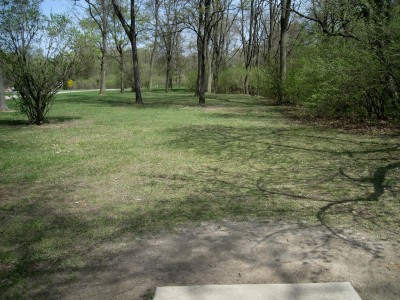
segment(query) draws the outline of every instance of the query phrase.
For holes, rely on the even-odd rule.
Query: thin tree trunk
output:
[[[198,82],[199,102],[200,105],[205,105],[206,77],[206,57],[208,49],[208,44],[210,36],[210,20],[211,12],[210,14],[211,6],[211,0],[205,0],[203,4],[205,6],[200,7],[199,14],[199,34],[201,35],[198,39],[198,52],[199,78]],[[204,8],[204,12],[200,11]]]
[[[211,93],[212,89],[212,81],[213,77],[212,64],[212,59],[210,51],[207,51],[207,55],[208,69],[207,88],[207,92],[210,93]]]
[[[136,31],[133,35],[134,37],[132,43],[131,41],[132,49],[132,58],[133,62],[134,78],[134,82],[136,101],[135,99],[136,104],[143,104],[143,102],[141,92],[141,86],[139,68],[138,57],[137,48],[136,35]]]
[[[281,103],[285,101],[285,89],[287,73],[287,42],[288,38],[287,34],[289,25],[290,12],[291,0],[281,0],[281,17],[280,24],[281,22],[280,39],[280,56],[279,79],[279,97],[278,101]]]
[[[107,48],[107,37],[109,28],[108,27],[108,3],[106,7],[106,5],[104,0],[102,0],[102,14],[103,12],[102,19],[102,49],[101,76],[101,82],[100,93],[101,95],[105,95],[106,91],[106,70]]]
[[[100,89],[99,94],[101,95],[105,95],[106,91],[106,64],[107,44],[107,38],[106,34],[102,34],[102,38],[101,61],[101,72],[100,85]]]
[[[249,39],[246,53],[245,54],[245,69],[246,71],[244,81],[244,92],[245,94],[249,94],[249,77],[250,67],[252,60],[253,53],[252,48],[254,47],[253,42],[253,35],[254,15],[254,0],[251,0],[250,22],[249,29]]]
[[[229,30],[228,18],[229,14],[229,4],[232,2],[227,2],[231,0],[224,0],[223,5],[226,9],[222,9],[216,16],[218,18],[216,23],[212,31],[213,40],[212,55],[212,89],[213,93],[217,94],[219,87],[219,76],[220,70],[224,61],[225,52],[224,51],[227,45],[226,41],[226,37]],[[217,5],[221,3],[214,2],[214,10],[218,11],[221,8]]]
[[[171,53],[167,53],[167,58],[166,56],[167,61],[166,66],[166,70],[165,87],[165,92],[169,92],[170,91],[172,87],[171,88],[172,73],[171,75],[172,67],[172,55]]]
[[[256,19],[255,4],[255,0],[251,0],[250,3],[249,36],[248,42],[246,41],[244,21],[244,5],[245,1],[241,0],[242,11],[241,30],[243,50],[244,54],[245,70],[246,72],[244,80],[244,93],[249,95],[249,87],[250,67],[251,67],[255,51],[254,52],[255,42],[254,35]]]
[[[199,96],[200,94],[201,76],[201,61],[202,45],[201,38],[199,35],[197,38],[197,74],[196,87],[195,96]]]
[[[201,44],[199,48],[200,50],[198,54],[199,56],[199,72],[198,89],[199,103],[200,105],[205,104],[205,95],[206,67],[205,42],[205,36],[202,42],[201,40]]]
[[[159,19],[158,15],[160,3],[160,0],[155,0],[155,25],[154,38],[153,45],[150,58],[149,75],[149,85],[148,90],[151,91],[152,91],[153,79],[153,75],[154,59],[155,53],[158,43],[158,33]]]
[[[165,36],[166,56],[166,63],[165,84],[165,92],[169,92],[172,88],[172,74],[173,68],[172,63],[174,47],[174,39],[173,35],[174,34],[169,31],[166,37]]]
[[[269,4],[269,27],[268,40],[267,57],[267,61],[269,65],[271,64],[272,60],[273,37],[273,36],[275,25],[275,17],[276,9],[275,2],[272,2],[272,0]]]
[[[120,67],[119,65],[120,73],[120,93],[124,93],[125,88],[124,79],[125,70],[124,69],[124,57],[123,50],[122,48],[120,52],[119,50],[120,59],[119,57],[119,61]]]
[[[218,85],[219,79],[219,67],[220,66],[216,65],[213,73],[213,93],[216,94],[219,92],[219,83]]]
[[[100,78],[100,88],[99,95],[105,95],[106,85],[106,68],[107,46],[107,35],[109,30],[108,26],[109,8],[109,3],[105,0],[101,0],[100,3],[95,4],[95,2],[90,0],[84,0],[88,5],[89,13],[90,15],[97,25],[100,31],[102,36],[101,53]],[[96,4],[100,5],[100,9],[96,8]]]
[[[135,0],[130,0],[130,19],[131,23],[128,24],[122,13],[118,4],[117,5],[117,0],[112,0],[112,4],[114,8],[115,12],[123,27],[130,41],[132,50],[133,71],[134,77],[134,86],[136,99],[135,100],[135,104],[143,104],[143,101],[141,93],[141,87],[138,58],[137,43],[136,21]]]
[[[0,64],[0,111],[7,111],[9,110],[6,103],[4,91],[4,85],[3,74],[2,69]]]

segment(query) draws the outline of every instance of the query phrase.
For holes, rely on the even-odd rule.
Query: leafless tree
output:
[[[100,32],[101,36],[101,43],[100,47],[101,53],[100,74],[100,94],[105,96],[106,84],[106,62],[108,51],[108,47],[109,21],[110,13],[111,9],[109,1],[105,0],[84,0],[88,6],[88,12],[90,16],[96,24]]]
[[[279,77],[279,99],[278,99],[281,103],[285,101],[285,88],[287,73],[287,58],[288,36],[289,22],[290,18],[291,8],[291,0],[281,0],[281,8],[280,31],[280,42]]]
[[[207,57],[209,49],[209,45],[211,34],[213,29],[219,21],[219,18],[213,16],[218,15],[219,10],[213,10],[213,0],[199,0],[195,1],[188,1],[186,7],[187,18],[186,21],[187,26],[196,34],[197,48],[197,83],[196,94],[199,98],[199,104],[201,105],[205,104],[205,94],[207,86],[206,68],[207,66]]]
[[[149,86],[148,88],[150,92],[152,90],[153,80],[153,71],[155,55],[158,46],[159,26],[159,14],[160,4],[161,4],[160,0],[153,0],[155,1],[150,1],[150,4],[154,10],[154,20],[155,22],[154,27],[154,31],[152,48],[150,57],[149,70]]]
[[[174,52],[176,48],[180,32],[182,28],[180,12],[182,2],[178,0],[163,0],[161,6],[162,10],[161,14],[162,14],[160,23],[160,36],[165,53],[166,66],[165,71],[165,91],[167,92],[172,89],[173,74],[173,64]]]
[[[215,25],[212,29],[211,38],[211,47],[209,61],[209,78],[208,83],[214,93],[218,93],[219,87],[219,78],[221,70],[226,65],[227,53],[226,49],[233,24],[237,18],[239,12],[236,8],[233,0],[224,0],[217,3],[213,1],[213,11],[215,11],[213,18],[215,18]],[[208,88],[208,92],[210,92],[210,88]]]
[[[129,42],[118,18],[114,12],[110,13],[111,19],[110,33],[111,33],[115,48],[117,50],[118,54],[117,60],[119,65],[120,79],[120,92],[123,93],[125,89],[125,83],[124,85],[125,77],[125,49],[127,45],[128,47]]]
[[[244,82],[244,93],[249,94],[250,92],[249,87],[250,73],[250,69],[256,59],[257,62],[260,48],[260,35],[262,27],[261,19],[263,12],[264,4],[263,0],[240,0],[241,22],[241,30],[242,48],[244,59],[244,63],[246,72]]]
[[[136,18],[137,8],[135,5],[135,0],[130,0],[130,10],[129,19],[123,12],[120,5],[120,1],[116,0],[112,0],[112,4],[115,12],[117,16],[120,21],[122,26],[130,41],[131,45],[132,59],[133,63],[134,85],[136,99],[135,100],[135,104],[143,104],[143,101],[141,93],[141,87],[139,67],[138,59],[137,40],[137,29]]]

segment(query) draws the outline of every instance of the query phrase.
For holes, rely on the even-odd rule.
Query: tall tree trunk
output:
[[[212,55],[208,49],[207,52],[207,56],[208,68],[207,85],[207,92],[210,93],[211,93],[212,89],[212,81],[213,77],[212,64]]]
[[[84,0],[88,5],[88,9],[90,15],[97,25],[101,33],[102,38],[101,51],[100,77],[100,88],[99,95],[105,95],[106,85],[106,69],[107,47],[107,36],[109,33],[108,21],[109,13],[109,2],[106,2],[106,0],[102,0],[99,2],[91,0]]]
[[[198,64],[199,68],[198,75],[199,75],[198,82],[198,90],[199,104],[201,105],[205,104],[206,78],[206,57],[208,49],[208,44],[210,36],[211,24],[210,20],[211,14],[210,12],[211,8],[211,0],[205,0],[201,2],[199,9],[199,29],[197,43],[198,41]]]
[[[172,48],[171,44],[172,44],[171,40],[169,40],[170,45],[167,48],[166,61],[166,65],[165,84],[165,92],[169,92],[172,88],[171,82],[172,80]],[[166,38],[170,39],[173,37],[169,36]]]
[[[195,96],[199,96],[200,94],[201,75],[201,59],[202,45],[201,38],[199,35],[197,38],[197,72],[196,85]]]
[[[118,49],[119,55],[119,60],[120,78],[120,93],[124,93],[125,88],[124,79],[125,81],[125,76],[124,59],[124,55],[122,47],[121,49]]]
[[[270,1],[269,6],[269,26],[268,31],[267,58],[266,58],[268,65],[271,65],[272,61],[272,60],[273,38],[275,26],[276,10],[276,5],[274,0],[274,2]]]
[[[139,68],[138,58],[137,43],[136,20],[136,15],[135,0],[130,0],[130,24],[128,24],[122,13],[120,8],[117,2],[120,2],[117,0],[112,0],[112,4],[115,12],[123,27],[130,41],[132,50],[133,71],[134,77],[134,86],[136,99],[135,100],[135,104],[143,104],[143,101],[141,93],[141,86]]]
[[[153,76],[154,58],[158,43],[158,34],[159,18],[158,13],[159,15],[160,0],[155,0],[155,5],[154,3],[155,11],[155,16],[154,14],[155,20],[155,24],[154,37],[151,54],[150,58],[149,73],[149,86],[147,90],[152,91],[153,80]]]
[[[249,71],[250,66],[248,64],[245,69],[244,87],[244,93],[248,95],[250,94],[249,84],[250,70]]]
[[[249,23],[248,40],[246,39],[245,30],[245,23],[244,25],[245,19],[244,13],[245,7],[245,0],[241,0],[241,11],[242,15],[241,26],[241,33],[242,43],[244,58],[245,68],[246,72],[244,80],[244,94],[250,94],[250,69],[253,63],[253,60],[257,51],[257,39],[258,31],[257,33],[258,20],[258,16],[259,12],[256,9],[256,5],[260,4],[254,0],[250,0],[250,14]]]
[[[216,23],[212,30],[213,43],[212,52],[212,91],[216,94],[219,90],[219,74],[225,63],[226,54],[224,50],[228,44],[226,41],[228,33],[236,17],[235,15],[230,21],[229,15],[230,9],[230,5],[232,4],[232,0],[224,0],[222,4],[220,0],[219,2],[213,2],[213,9],[219,13],[213,15],[216,19]]]
[[[254,51],[253,50],[255,41],[253,38],[254,25],[256,20],[255,19],[255,0],[251,0],[250,17],[249,37],[247,54],[246,57],[246,61],[245,66],[246,72],[245,76],[244,83],[245,94],[250,94],[249,83],[250,71],[250,67],[252,63],[253,55]]]
[[[136,101],[135,99],[136,104],[143,104],[143,102],[141,92],[141,86],[139,69],[138,56],[137,47],[136,34],[136,30],[134,30],[133,37],[134,37],[131,42],[132,52],[133,67],[134,75],[134,79],[135,95]],[[131,0],[131,1],[135,2],[132,0]]]
[[[278,101],[281,103],[285,101],[286,96],[285,89],[287,73],[287,50],[288,38],[287,34],[289,25],[290,12],[291,0],[281,0],[281,15],[280,26],[281,24],[280,33],[280,56],[279,79],[279,97]]]
[[[199,103],[200,105],[205,104],[205,94],[206,74],[206,50],[205,43],[206,45],[205,37],[203,37],[199,47],[198,60],[199,58],[199,70],[198,91]]]
[[[102,55],[101,60],[101,80],[100,91],[100,95],[105,95],[106,91],[106,70],[107,48],[107,36],[109,32],[108,23],[108,3],[106,6],[105,0],[101,0],[102,12],[102,16],[101,20],[102,24],[101,28],[102,38],[102,47],[101,51]]]
[[[1,64],[0,67],[0,111],[7,111],[9,110],[6,103],[4,91],[4,85],[3,74]]]
[[[214,69],[213,76],[213,93],[216,94],[219,92],[219,66],[220,65],[216,64]]]
[[[100,89],[99,94],[101,95],[105,95],[106,91],[106,65],[107,45],[107,37],[106,33],[103,32],[102,35],[102,40],[101,59],[101,68],[100,73],[101,71],[100,85]]]

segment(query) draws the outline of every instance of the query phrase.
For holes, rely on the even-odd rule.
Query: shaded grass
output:
[[[138,235],[154,232],[189,222],[226,219],[243,220],[278,220],[308,224],[324,224],[335,232],[344,228],[353,228],[374,233],[382,237],[399,237],[400,209],[400,144],[398,138],[383,136],[355,135],[330,129],[316,129],[303,124],[298,124],[284,117],[285,108],[263,105],[259,99],[241,95],[209,96],[207,107],[198,107],[196,98],[183,91],[168,93],[144,93],[145,105],[135,106],[131,94],[110,93],[106,96],[99,96],[96,92],[64,94],[57,96],[47,124],[39,127],[26,124],[24,118],[17,114],[0,114],[0,280],[0,290],[11,296],[25,296],[34,286],[51,284],[53,274],[60,270],[69,270],[71,275],[67,280],[76,280],[75,274],[86,261],[86,256],[105,240],[111,241],[130,240]]]

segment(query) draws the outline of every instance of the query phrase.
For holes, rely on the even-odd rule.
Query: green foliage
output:
[[[74,73],[75,77],[80,78],[89,78],[94,74],[98,75],[96,66],[98,65],[98,60],[101,54],[98,45],[99,36],[91,31],[80,31],[75,33],[76,41],[75,45],[76,59],[76,63],[74,66]]]
[[[400,84],[400,60],[398,56],[400,33],[399,21],[400,23],[399,5],[392,2],[361,1],[351,2],[345,0],[338,6],[328,2],[318,2],[317,9],[319,15],[324,17],[325,21],[320,23],[326,35],[320,36],[314,32],[305,40],[309,42],[304,44],[297,51],[292,63],[286,88],[291,102],[308,104],[314,111],[321,115],[339,117],[345,116],[354,119],[362,118],[391,119],[400,118],[400,102],[399,98]],[[332,24],[329,28],[323,26],[327,24]]]
[[[385,89],[384,69],[375,54],[356,41],[337,37],[319,37],[319,43],[305,47],[299,52],[296,59],[292,64],[289,74],[286,87],[289,100],[294,103],[304,104],[318,114],[331,117],[339,117],[360,118],[368,117],[382,119],[393,115],[394,111],[390,98]]]
[[[279,79],[278,66],[274,64],[272,64],[267,66],[263,69],[259,71],[261,74],[260,84],[260,88],[261,94],[265,96],[270,99],[278,99],[279,87]],[[251,82],[249,83],[252,83],[252,79]]]
[[[244,67],[233,66],[221,71],[221,72],[219,80],[219,89],[222,93],[226,93],[235,94],[243,93],[244,85],[245,71]]]
[[[193,70],[189,72],[187,82],[187,86],[188,90],[194,92],[196,91],[197,83],[197,70]]]
[[[0,54],[3,65],[12,79],[19,96],[16,101],[21,112],[25,114],[30,122],[38,125],[43,123],[46,115],[50,108],[54,95],[70,77],[70,73],[74,59],[73,50],[75,43],[73,36],[74,31],[68,18],[62,15],[52,15],[48,18],[40,14],[39,7],[39,1],[16,1],[11,4],[2,3],[0,30],[1,36],[0,40],[2,50]]]

